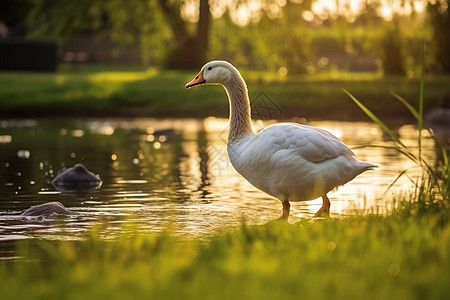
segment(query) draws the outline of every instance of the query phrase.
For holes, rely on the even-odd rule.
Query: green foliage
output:
[[[442,299],[448,295],[450,278],[450,223],[438,224],[434,218],[403,219],[398,217],[367,216],[342,219],[305,220],[293,225],[276,222],[261,226],[246,226],[201,240],[180,238],[168,232],[138,237],[130,227],[120,236],[110,239],[100,237],[99,230],[93,229],[84,241],[26,241],[19,244],[19,261],[0,261],[0,291],[3,299],[135,299],[139,298],[162,299],[387,299]]]
[[[378,58],[386,74],[397,74],[406,72],[410,77],[417,74],[416,67],[422,41],[428,41],[434,50],[435,58],[431,65],[437,68],[442,61],[442,71],[446,72],[445,65],[448,58],[448,13],[441,13],[445,1],[438,1],[429,5],[430,22],[414,13],[407,16],[396,16],[392,22],[381,18],[376,8],[382,4],[377,0],[366,4],[360,15],[349,21],[338,14],[344,12],[330,12],[330,17],[323,21],[318,15],[308,22],[302,16],[305,11],[310,11],[314,1],[284,1],[268,0],[260,2],[259,11],[252,12],[253,16],[245,28],[235,24],[239,9],[247,5],[247,1],[237,4],[230,3],[226,4],[215,1],[200,1],[207,6],[202,15],[198,10],[190,15],[182,10],[191,4],[185,1],[139,0],[85,0],[29,0],[27,23],[30,36],[44,38],[56,38],[62,40],[81,34],[110,39],[123,47],[132,47],[140,50],[144,64],[180,68],[192,68],[205,62],[204,50],[209,52],[205,55],[211,59],[224,58],[238,64],[253,68],[277,70],[281,67],[287,67],[290,73],[310,73],[322,54],[320,50],[327,50],[327,57],[346,57],[347,64],[359,58],[368,56]],[[324,34],[338,46],[321,49]],[[207,11],[227,11],[215,20]],[[196,19],[204,21],[195,23]]]
[[[302,74],[306,73],[307,68],[314,60],[314,52],[312,48],[313,32],[306,24],[306,21],[299,17],[307,5],[295,5],[290,2],[284,10],[283,17],[272,19],[268,17],[262,18],[260,22],[256,24],[250,24],[244,30],[236,25],[230,24],[225,24],[220,28],[213,28],[216,39],[223,39],[223,43],[217,42],[216,48],[210,57],[230,57],[234,63],[249,67],[277,71],[281,67],[287,67],[290,74]]]
[[[48,0],[32,0],[32,8],[28,14],[27,21],[30,37],[37,37],[54,38],[62,42],[71,37],[83,34],[98,38],[107,38],[123,46],[130,46],[139,49],[144,63],[157,60],[164,60],[167,48],[173,46],[173,36],[167,26],[162,26],[165,21],[157,2],[153,0],[149,1],[135,0],[110,0],[106,1],[102,0],[89,1],[67,0],[58,1]]]
[[[60,38],[64,39],[78,33],[91,32],[102,29],[103,24],[101,18],[99,7],[101,3],[99,1],[97,5],[93,5],[87,1],[77,1],[65,0],[61,1],[41,0],[31,0],[32,7],[27,18],[27,22],[31,32],[31,36],[45,37],[50,38]]]

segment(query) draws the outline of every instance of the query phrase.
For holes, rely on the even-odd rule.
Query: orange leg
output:
[[[290,211],[290,204],[288,200],[286,200],[282,202],[283,208],[282,216],[278,219],[281,220],[285,220],[287,221],[289,217]]]
[[[322,217],[329,216],[330,208],[331,204],[330,201],[326,195],[325,195],[322,197],[323,201],[322,207],[318,210],[314,216],[315,217]]]

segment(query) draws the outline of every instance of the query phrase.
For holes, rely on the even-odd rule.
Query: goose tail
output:
[[[357,163],[361,171],[359,172],[361,173],[368,170],[372,170],[379,167],[379,166],[374,164],[363,161],[359,161],[358,159]]]

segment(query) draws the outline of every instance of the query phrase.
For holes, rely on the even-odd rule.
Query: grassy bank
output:
[[[77,67],[63,67],[56,73],[34,73],[0,72],[0,115],[4,117],[38,116],[111,116],[188,117],[227,116],[228,110],[224,91],[219,87],[185,90],[184,85],[199,71],[161,71],[136,67],[122,67],[81,66]],[[375,112],[383,116],[410,116],[403,106],[392,98],[389,92],[393,91],[412,101],[417,101],[418,89],[418,80],[413,80],[402,77],[383,77],[377,74],[342,74],[295,75],[283,77],[277,74],[243,70],[243,74],[247,81],[251,98],[259,101],[260,105],[266,104],[268,99],[270,105],[276,105],[273,118],[286,119],[296,116],[311,118],[344,119],[365,118],[361,112],[341,90],[345,88],[361,99]],[[450,85],[450,76],[426,78],[425,109],[432,107],[443,94],[447,92]]]
[[[136,236],[131,228],[121,236],[110,240],[101,239],[94,229],[85,241],[69,242],[45,241],[22,242],[21,250],[22,260],[14,262],[0,262],[0,293],[4,299],[268,299],[446,299],[450,292],[450,223],[437,216],[416,218],[394,215],[389,217],[377,216],[355,217],[343,219],[305,220],[293,225],[278,223],[270,223],[264,226],[247,226],[202,240],[181,239],[167,232],[153,235]]]

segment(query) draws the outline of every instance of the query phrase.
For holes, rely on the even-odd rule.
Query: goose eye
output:
[[[208,67],[208,70],[212,70],[212,67]]]

